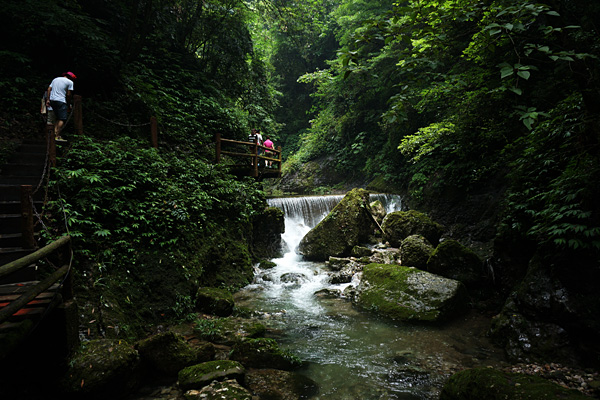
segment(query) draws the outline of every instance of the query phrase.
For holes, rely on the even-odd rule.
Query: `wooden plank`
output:
[[[224,151],[221,151],[222,156],[223,155],[227,155],[239,157],[254,157],[254,155],[250,153],[240,153]]]
[[[68,243],[71,239],[70,236],[63,236],[54,242],[28,255],[17,260],[11,262],[0,267],[0,277],[7,275],[20,269],[30,265],[45,257]]]
[[[31,288],[40,283],[40,281],[29,281],[27,282],[15,283],[0,285],[0,295],[6,295],[21,294],[27,292]],[[55,291],[60,287],[57,283],[49,287],[47,291]]]

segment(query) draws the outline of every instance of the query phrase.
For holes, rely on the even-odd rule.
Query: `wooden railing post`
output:
[[[221,133],[219,132],[217,133],[216,134],[216,147],[215,162],[218,164],[220,162],[221,152]]]
[[[152,116],[150,119],[151,134],[151,138],[152,146],[157,149],[158,147],[158,128],[157,121],[156,117]]]
[[[254,177],[258,177],[258,138],[255,138],[254,141],[253,151],[253,155],[252,160],[253,160],[252,165],[253,169],[252,170],[252,176]]]
[[[73,108],[74,126],[77,134],[82,136],[83,132],[82,111],[82,97],[79,95],[75,95],[73,99]]]
[[[282,159],[282,150],[281,146],[277,146],[278,156],[278,161],[279,159],[278,166],[278,177],[281,177]]]
[[[27,249],[31,249],[35,247],[35,241],[33,227],[33,206],[31,202],[32,190],[32,185],[21,185],[20,189],[21,195],[21,221],[22,243],[23,247]]]

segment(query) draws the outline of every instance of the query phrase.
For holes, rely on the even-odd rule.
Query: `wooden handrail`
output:
[[[277,169],[272,169],[268,172],[276,172],[280,178],[281,174],[282,152],[280,145],[276,149],[267,147],[258,143],[257,141],[244,141],[222,138],[220,133],[215,134],[215,162],[219,164],[222,155],[227,155],[232,157],[245,158],[250,158],[252,162],[248,167],[251,169],[251,175],[255,177],[259,176],[258,160],[263,160],[277,163]],[[243,153],[231,151],[222,151],[222,144],[227,144],[247,146],[251,152],[247,153]],[[259,149],[263,149],[266,155],[267,151],[271,153],[270,156],[262,155],[258,155]]]
[[[64,236],[42,248],[32,253],[21,258],[8,263],[0,267],[0,277],[4,276],[19,270],[20,269],[28,266],[36,262],[69,243],[72,237],[68,236]]]

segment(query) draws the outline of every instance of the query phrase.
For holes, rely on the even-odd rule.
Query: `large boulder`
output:
[[[414,210],[408,211],[398,211],[387,214],[384,219],[382,225],[384,232],[384,240],[388,241],[392,247],[398,247],[404,239],[411,235],[419,234],[425,237],[429,242],[435,246],[439,241],[444,229],[444,227],[438,223],[433,221],[425,214]]]
[[[280,208],[274,207],[268,207],[262,214],[254,219],[253,226],[252,246],[251,251],[256,259],[266,259],[283,257],[284,248],[281,236],[285,231],[284,213]]]
[[[226,290],[212,287],[202,287],[197,290],[196,297],[196,310],[209,314],[223,317],[227,317],[233,313],[234,301],[232,294]]]
[[[510,399],[515,400],[548,400],[552,399],[579,400],[589,399],[589,397],[575,390],[567,389],[540,377],[521,374],[504,372],[489,368],[475,368],[461,371],[451,376],[442,389],[440,400],[469,400],[473,399],[500,400]]]
[[[377,223],[381,224],[386,214],[386,211],[381,201],[377,200],[371,203],[370,204],[371,210],[374,217],[377,222]]]
[[[466,289],[462,283],[413,268],[395,265],[381,264],[369,264],[364,267],[361,281],[358,286],[354,301],[358,306],[394,320],[435,322],[448,320],[468,310]]]
[[[299,367],[303,364],[300,359],[287,351],[280,349],[277,343],[274,339],[262,338],[241,341],[235,344],[231,350],[230,359],[238,361],[248,368],[272,368],[284,370],[291,370]]]
[[[208,343],[195,349],[187,343],[182,335],[171,332],[167,332],[154,335],[137,343],[136,347],[141,357],[142,361],[154,371],[161,375],[176,376],[179,371],[184,368],[201,362],[210,361],[215,353],[214,346]]]
[[[468,287],[472,287],[485,280],[485,276],[482,272],[482,262],[478,256],[470,249],[455,240],[449,239],[441,242],[433,252],[427,262],[426,270],[432,273],[463,282]]]
[[[239,362],[228,360],[216,360],[190,366],[181,370],[178,375],[179,386],[184,390],[194,389],[198,390],[215,380],[220,381],[231,379],[235,379],[239,382],[241,382],[246,371],[244,367]]]
[[[309,378],[294,372],[271,369],[255,369],[248,371],[245,377],[245,385],[255,394],[261,399],[296,400],[309,398],[318,393],[318,386],[314,381]]]
[[[400,256],[401,264],[405,266],[414,267],[420,269],[425,269],[427,265],[427,262],[434,250],[433,246],[429,242],[423,235],[410,235],[401,242],[400,249]]]
[[[83,343],[79,349],[70,360],[68,370],[63,380],[62,385],[64,391],[78,398],[101,399],[117,399],[125,397],[138,387],[141,382],[142,374],[141,361],[138,353],[132,345],[120,340],[104,340],[94,340]]]
[[[327,261],[330,256],[339,257],[349,256],[353,247],[368,241],[370,236],[377,228],[370,211],[369,200],[369,193],[363,189],[352,189],[342,200],[317,226],[307,233],[300,243],[298,250],[306,259],[317,261]]]

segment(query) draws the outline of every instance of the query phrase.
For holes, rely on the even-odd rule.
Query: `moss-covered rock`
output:
[[[438,243],[444,229],[444,227],[438,223],[433,221],[425,214],[414,210],[408,211],[398,211],[387,214],[383,221],[382,226],[384,233],[384,240],[388,241],[392,246],[396,247],[400,246],[401,242],[408,236],[418,234],[424,236],[434,247]]]
[[[79,349],[72,357],[69,363],[69,367],[61,385],[65,392],[82,398],[99,399],[116,399],[125,397],[138,387],[141,381],[142,375],[141,363],[139,355],[132,345],[120,340],[106,340],[95,340],[83,343]]]
[[[230,346],[242,340],[249,338],[256,338],[264,336],[266,332],[266,327],[262,324],[253,319],[249,319],[238,317],[231,317],[227,318],[201,319],[196,322],[194,330],[197,337],[203,340],[208,340],[214,343],[226,345]]]
[[[455,240],[449,239],[441,242],[433,252],[427,262],[426,268],[429,272],[449,278],[461,281],[468,287],[472,287],[482,282],[485,278],[482,273],[482,261],[472,250]]]
[[[397,265],[377,264],[369,264],[364,267],[361,281],[357,289],[357,293],[353,300],[358,306],[394,320],[435,322],[448,320],[457,315],[467,311],[467,299],[466,290],[460,282],[428,273],[417,269]]]
[[[548,400],[553,399],[576,400],[590,399],[576,390],[566,389],[556,384],[539,377],[521,374],[503,372],[489,368],[478,368],[461,371],[451,376],[442,389],[440,400],[472,400],[476,399],[495,400]]]
[[[299,367],[303,364],[300,359],[291,353],[281,349],[275,340],[266,338],[260,338],[256,339],[251,339],[239,342],[234,345],[231,352],[230,358],[240,362],[248,368],[272,368],[284,370],[291,370]]]
[[[285,231],[284,213],[280,208],[274,207],[268,207],[262,214],[254,219],[253,226],[252,246],[251,251],[255,259],[279,258],[283,256],[283,248],[281,236]]]
[[[200,390],[188,390],[184,395],[185,400],[252,400],[252,394],[238,383],[237,381],[232,379],[221,382],[216,381],[205,387]]]
[[[425,269],[428,260],[434,249],[433,247],[425,237],[421,235],[410,235],[401,242],[400,249],[400,257],[402,265],[413,267],[420,269]]]
[[[229,291],[222,289],[210,287],[200,287],[196,294],[196,309],[202,312],[223,317],[229,316],[233,313],[234,305],[234,300],[232,295]]]
[[[248,371],[245,377],[245,385],[255,394],[261,399],[295,400],[309,398],[318,393],[318,386],[314,381],[309,378],[294,372],[271,369],[254,369]]]
[[[376,228],[370,214],[369,199],[369,193],[362,189],[352,189],[318,225],[306,234],[299,244],[298,251],[308,259],[318,261],[328,260],[330,256],[339,257],[348,256],[354,246],[368,241],[369,236]]]
[[[163,375],[175,376],[182,369],[188,366],[211,360],[214,355],[214,347],[208,343],[198,349],[191,346],[186,342],[182,335],[171,332],[167,332],[154,335],[137,343],[136,347],[140,355],[143,362],[153,370]]]
[[[235,379],[241,382],[246,371],[242,364],[238,362],[230,360],[216,360],[195,365],[185,368],[179,372],[178,377],[179,386],[184,390],[196,389],[200,389],[214,380],[218,380]]]

